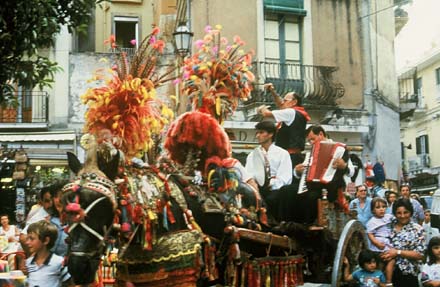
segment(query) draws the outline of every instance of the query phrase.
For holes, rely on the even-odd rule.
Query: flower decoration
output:
[[[130,158],[148,150],[153,144],[153,138],[160,135],[165,127],[174,116],[172,111],[156,97],[156,87],[166,81],[174,79],[169,77],[172,71],[167,72],[160,76],[155,71],[157,59],[163,50],[164,42],[155,38],[160,29],[156,27],[151,34],[144,39],[130,62],[124,52],[120,52],[119,63],[112,68],[112,76],[103,87],[88,89],[82,97],[83,103],[89,105],[85,117],[86,121],[84,131],[96,135],[103,129],[110,130],[113,136],[118,139],[119,148]],[[111,36],[106,42],[113,48],[117,49],[115,36]]]
[[[228,45],[228,40],[220,35],[222,27],[217,24],[214,29],[208,25],[205,29],[206,34],[203,39],[198,40],[194,43],[197,50],[192,56],[184,60],[182,79],[184,83],[183,87],[183,91],[190,99],[195,110],[210,114],[222,124],[225,118],[236,110],[239,100],[246,100],[250,97],[250,93],[252,89],[252,82],[256,79],[250,70],[252,60],[253,52],[244,52],[242,48],[245,44],[240,37],[235,36],[231,45]]]

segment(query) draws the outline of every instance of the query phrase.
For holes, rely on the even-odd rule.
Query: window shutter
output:
[[[425,139],[425,153],[428,154],[429,154],[429,142],[428,135],[424,135]]]
[[[421,137],[416,137],[416,153],[417,155],[421,154]]]
[[[401,142],[401,154],[403,160],[405,157],[405,147],[403,142]]]

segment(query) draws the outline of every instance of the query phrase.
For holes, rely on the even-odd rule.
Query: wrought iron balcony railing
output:
[[[410,172],[414,172],[418,170],[420,170],[424,168],[430,168],[430,158],[429,154],[419,154],[421,155],[416,155],[418,156],[408,158],[408,171]]]
[[[418,102],[418,98],[419,98],[417,94],[410,94],[407,92],[400,92],[399,95],[400,95],[399,102],[402,104],[413,104],[411,103],[417,104]]]
[[[34,124],[48,123],[48,96],[47,92],[41,91],[31,91],[27,92],[21,92],[17,94],[18,107],[0,107],[0,125],[5,123],[10,124],[22,124],[29,123]]]
[[[128,58],[130,59],[136,52],[136,48],[119,48],[117,49],[110,49],[111,54],[112,53],[116,53],[125,52],[127,57]]]
[[[307,106],[337,106],[337,100],[343,96],[345,91],[344,86],[333,79],[333,73],[339,68],[335,67],[304,65],[292,63],[288,64],[269,62],[255,62],[253,65],[253,71],[256,76],[258,84],[262,86],[257,86],[252,95],[252,99],[245,104],[247,105],[255,103],[262,104],[269,104],[273,103],[272,97],[263,91],[262,84],[267,83],[273,83],[276,89],[277,93],[281,95],[287,92],[294,91],[303,97],[303,104]]]

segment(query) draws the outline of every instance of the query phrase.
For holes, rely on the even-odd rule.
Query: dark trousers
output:
[[[264,204],[267,209],[267,215],[273,219],[277,221],[279,220],[279,197],[280,195],[279,190],[270,190],[270,188],[266,187],[261,187],[260,185],[259,190],[260,188],[260,193],[264,202]]]
[[[290,156],[292,164],[292,168],[293,168],[298,164],[303,163],[304,159],[304,156],[300,153],[302,152],[297,152],[299,153],[291,153]]]
[[[397,265],[394,270],[392,279],[393,285],[395,287],[415,287],[419,286],[417,276],[413,275],[406,275],[402,273],[400,269],[399,269]]]

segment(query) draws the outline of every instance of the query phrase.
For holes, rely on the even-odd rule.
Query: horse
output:
[[[109,156],[109,148],[100,148],[93,136],[90,136],[86,145],[87,155],[83,168],[74,154],[68,154],[69,167],[77,175],[76,179],[63,188],[62,202],[64,207],[63,219],[68,223],[69,248],[68,253],[68,268],[76,284],[84,285],[93,283],[102,256],[106,250],[106,246],[115,236],[115,232],[119,232],[119,250],[117,268],[117,282],[131,282],[139,286],[195,286],[200,277],[202,264],[199,262],[205,238],[193,225],[194,221],[179,187],[171,182],[158,170],[153,167],[129,167],[121,166],[119,151]]]

